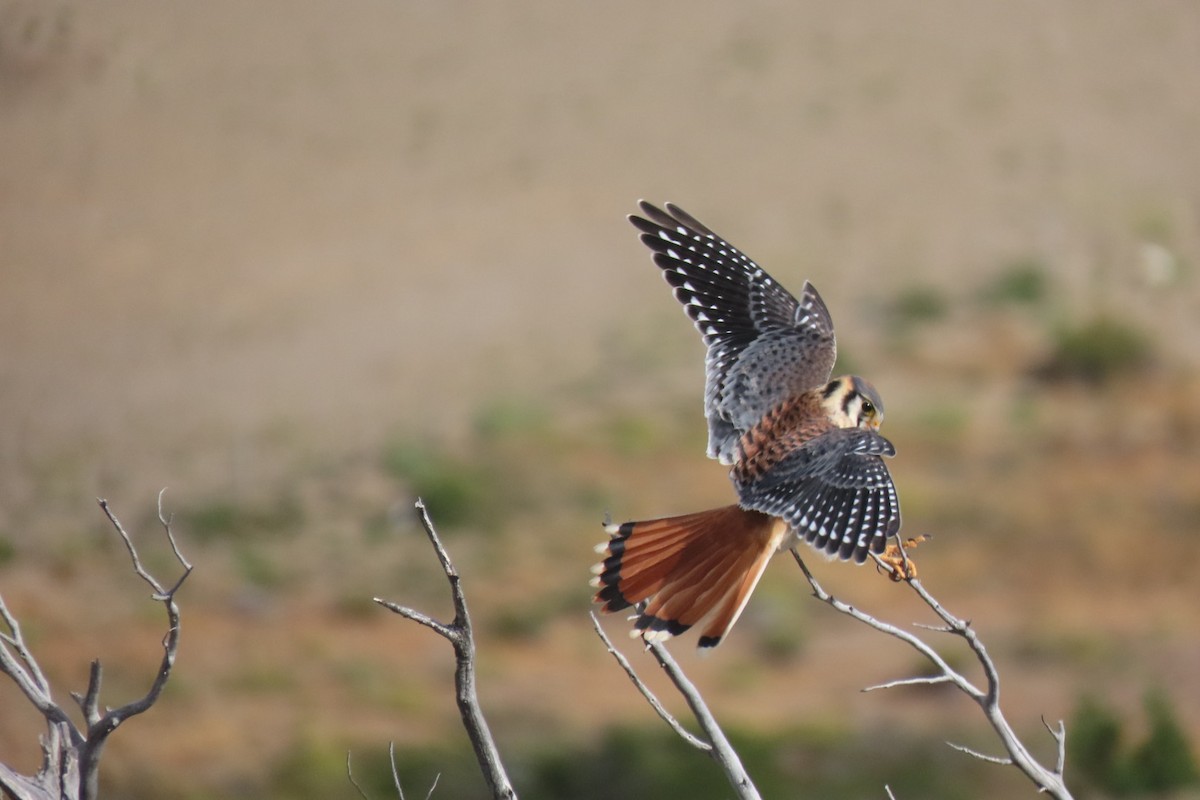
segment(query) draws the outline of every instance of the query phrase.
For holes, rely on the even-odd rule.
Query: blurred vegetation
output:
[[[1007,796],[1005,785],[992,794],[980,791],[980,774],[993,768],[948,749],[942,740],[911,735],[900,741],[883,731],[856,733],[817,726],[766,734],[729,731],[731,741],[764,797],[859,798],[881,796],[886,784],[900,797],[920,797],[929,800],[961,800]],[[527,745],[505,754],[506,766],[522,797],[531,800],[610,800],[614,798],[686,797],[690,800],[720,800],[731,795],[725,776],[713,762],[661,726],[610,728],[594,742]],[[371,798],[395,796],[385,747],[364,748],[307,737],[274,767],[271,796],[296,800],[352,795],[346,775],[346,751],[351,750],[354,777]],[[406,795],[423,796],[436,779],[435,797],[447,799],[486,797],[483,781],[470,749],[458,743],[421,748],[397,747],[397,766]]]
[[[273,536],[291,537],[296,535],[304,523],[304,517],[299,503],[295,497],[283,495],[261,504],[256,504],[224,498],[214,499],[203,505],[180,508],[176,514],[176,523],[188,532],[189,540],[205,544],[221,541],[230,541],[234,542]]]
[[[1020,306],[1033,306],[1045,301],[1049,288],[1048,270],[1045,263],[1033,256],[1014,260],[1008,264],[989,282],[984,285],[979,292],[979,297],[985,304],[999,306],[1009,305]]]
[[[1062,327],[1055,332],[1053,339],[1053,350],[1048,360],[1037,370],[1040,376],[1047,379],[1079,379],[1097,385],[1144,369],[1151,362],[1152,346],[1148,337],[1128,324],[1110,316],[1099,316],[1080,324]]]
[[[945,738],[969,738],[949,730],[926,736],[909,732],[901,739],[882,729],[863,730],[814,725],[767,733],[728,730],[731,741],[764,797],[862,798],[880,796],[885,785],[898,797],[919,797],[925,800],[974,800],[1013,797],[1026,788],[1024,777],[965,756],[945,746]],[[715,764],[660,725],[610,728],[591,743],[562,740],[549,747],[546,739],[505,748],[506,765],[523,798],[531,800],[606,800],[610,798],[686,797],[690,800],[718,800],[731,795],[726,780]],[[1169,697],[1153,690],[1144,697],[1149,729],[1140,741],[1128,743],[1124,724],[1115,712],[1096,697],[1083,697],[1068,727],[1068,763],[1077,797],[1149,797],[1196,787],[1200,780],[1192,748],[1174,715]],[[230,796],[254,796],[257,791],[288,800],[352,796],[346,774],[347,751],[352,751],[353,776],[371,798],[395,796],[385,745],[365,746],[309,734],[301,738],[272,768],[265,786],[247,788]],[[436,779],[435,798],[483,798],[487,793],[470,749],[456,735],[445,744],[396,748],[397,767],[406,793],[422,797]],[[146,784],[112,788],[123,796],[139,799]],[[262,680],[273,683],[274,675],[264,674]]]
[[[915,327],[939,321],[947,316],[950,310],[950,303],[943,293],[937,287],[926,285],[913,285],[899,291],[895,297],[887,306],[887,315],[894,331],[904,333]]]
[[[409,496],[422,498],[440,526],[446,528],[499,528],[519,512],[537,503],[539,494],[532,488],[542,483],[536,477],[545,465],[539,461],[556,448],[557,438],[549,423],[551,417],[534,401],[509,397],[489,401],[475,411],[466,441],[454,444],[424,436],[399,435],[384,448],[381,458],[384,471],[404,484]]]
[[[406,483],[412,496],[422,498],[439,525],[446,528],[458,528],[485,523],[500,512],[504,495],[498,482],[498,476],[479,462],[453,456],[427,442],[410,440],[392,442],[383,455],[383,465],[390,474]]]
[[[1069,726],[1069,762],[1090,789],[1114,797],[1157,795],[1186,788],[1200,786],[1200,776],[1193,747],[1175,715],[1172,702],[1162,690],[1150,690],[1144,696],[1144,708],[1149,728],[1144,738],[1135,744],[1128,741],[1124,723],[1116,713],[1099,699],[1089,695],[1081,700]]]

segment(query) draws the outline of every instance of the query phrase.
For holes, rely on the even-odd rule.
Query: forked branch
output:
[[[965,642],[982,668],[986,683],[981,689],[956,670],[932,647],[916,634],[882,621],[834,597],[823,588],[794,547],[791,552],[809,584],[815,597],[841,613],[908,644],[933,664],[937,671],[936,675],[901,679],[864,689],[869,691],[923,683],[949,683],[971,698],[981,709],[1002,743],[1008,756],[989,756],[960,745],[949,743],[952,747],[989,763],[1015,766],[1033,782],[1040,791],[1057,800],[1072,800],[1063,778],[1065,759],[1065,726],[1061,721],[1053,728],[1043,720],[1045,726],[1057,743],[1058,755],[1055,767],[1051,769],[1040,764],[1016,735],[1000,708],[1000,677],[996,665],[969,621],[957,617],[945,609],[916,577],[902,577],[896,565],[876,558],[877,565],[908,585],[942,622],[940,626],[919,626],[961,638]],[[905,574],[909,572],[907,559],[901,550]]]
[[[661,642],[648,642],[646,647],[686,701],[708,740],[700,739],[685,729],[674,716],[669,713],[650,689],[639,677],[629,661],[612,643],[593,612],[591,618],[596,632],[610,653],[651,706],[684,741],[711,756],[725,774],[738,797],[744,800],[759,800],[760,795],[739,757],[705,703],[701,694]]]
[[[480,706],[476,690],[475,665],[475,644],[465,596],[458,573],[441,542],[425,505],[419,498],[416,505],[421,523],[435,551],[450,585],[456,617],[450,624],[444,623],[411,608],[375,597],[375,602],[404,617],[432,629],[450,642],[454,649],[456,658],[456,698],[462,720],[473,747],[479,765],[493,797],[503,800],[514,800],[517,796],[508,777],[498,750]]]
[[[158,517],[174,555],[184,571],[172,586],[166,587],[143,566],[133,541],[104,499],[98,501],[103,512],[120,537],[131,560],[134,572],[153,589],[153,599],[163,603],[167,617],[167,630],[162,643],[164,654],[155,678],[146,694],[122,706],[101,711],[99,700],[103,675],[102,666],[98,660],[92,662],[85,694],[71,693],[83,716],[81,726],[52,698],[52,690],[40,666],[26,644],[18,621],[0,597],[0,617],[8,633],[0,632],[0,672],[9,677],[47,722],[47,734],[42,738],[43,764],[36,776],[25,776],[0,763],[0,788],[19,800],[43,800],[47,798],[69,798],[73,800],[91,800],[97,796],[100,758],[107,739],[122,723],[152,707],[168,682],[175,662],[180,636],[180,613],[174,598],[193,569],[182,555],[162,505],[163,491],[158,498]]]

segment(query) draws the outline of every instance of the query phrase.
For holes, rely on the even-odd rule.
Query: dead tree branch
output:
[[[690,745],[706,753],[711,753],[713,746],[686,730],[678,720],[667,710],[648,686],[640,679],[632,665],[622,652],[615,647],[599,623],[598,619],[594,613],[590,613],[594,629],[610,653],[656,713],[671,727],[674,732]]]
[[[479,703],[476,690],[475,665],[475,645],[470,618],[460,577],[441,542],[423,501],[417,499],[416,506],[421,523],[435,551],[450,585],[455,612],[454,620],[448,625],[416,610],[374,597],[375,602],[404,617],[432,629],[452,644],[456,657],[456,698],[462,720],[473,747],[478,763],[493,797],[502,800],[515,800],[517,795],[511,784]]]
[[[1033,782],[1040,791],[1057,800],[1071,800],[1071,795],[1062,779],[1065,760],[1065,725],[1060,721],[1056,729],[1043,722],[1058,744],[1058,759],[1054,769],[1046,768],[1035,759],[1017,736],[1000,708],[1000,678],[996,665],[970,623],[949,613],[915,577],[901,577],[895,566],[876,559],[879,565],[907,584],[942,622],[941,626],[918,626],[958,637],[965,642],[982,668],[987,683],[982,689],[950,666],[937,651],[917,635],[880,620],[834,597],[820,585],[795,548],[791,552],[813,591],[815,597],[841,613],[908,644],[933,664],[937,671],[936,676],[907,678],[869,687],[865,691],[924,683],[950,683],[969,697],[980,707],[1007,752],[1007,757],[988,756],[960,745],[949,743],[952,747],[989,763],[1015,766]],[[908,572],[907,560],[904,555],[904,571]]]
[[[612,643],[601,627],[594,613],[590,615],[596,632],[610,653],[651,706],[684,741],[709,755],[722,769],[738,797],[744,800],[759,800],[760,794],[746,771],[739,757],[705,703],[701,694],[661,642],[649,642],[646,647],[684,698],[708,740],[700,739],[686,730],[667,710],[636,673],[630,662]]]
[[[0,672],[10,678],[47,722],[47,732],[42,738],[43,762],[39,772],[30,778],[0,763],[0,788],[19,800],[46,800],[50,798],[68,798],[72,800],[92,800],[97,797],[100,758],[109,735],[129,718],[145,712],[157,701],[173,670],[180,637],[180,613],[174,597],[191,573],[192,567],[183,556],[172,532],[170,519],[164,515],[161,491],[158,500],[158,516],[172,550],[184,572],[169,589],[145,569],[131,538],[105,500],[99,499],[99,505],[121,539],[131,560],[134,572],[153,589],[152,599],[163,603],[167,616],[167,631],[162,643],[164,654],[155,678],[146,694],[122,706],[101,711],[99,700],[103,674],[101,664],[97,659],[91,663],[87,688],[84,694],[70,693],[82,712],[83,724],[79,726],[53,698],[51,688],[36,659],[26,645],[18,621],[0,597],[0,616],[8,633],[0,633]]]

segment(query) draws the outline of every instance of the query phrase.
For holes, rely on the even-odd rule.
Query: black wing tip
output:
[[[655,234],[660,227],[649,220],[641,216],[634,214],[628,214],[625,218],[640,231],[643,237],[656,235]]]
[[[669,201],[665,202],[661,208],[644,199],[639,199],[637,205],[644,218],[635,214],[627,215],[629,221],[643,231],[654,232],[653,228],[647,229],[647,225],[659,227],[674,231],[682,227],[701,237],[708,236],[720,239],[718,235],[692,215],[678,205]]]
[[[672,228],[679,224],[670,213],[643,199],[639,199],[637,203],[639,210],[644,218],[634,213],[626,216],[635,226],[642,228],[642,223],[647,223],[657,226]],[[665,203],[668,209],[673,206],[669,203]]]

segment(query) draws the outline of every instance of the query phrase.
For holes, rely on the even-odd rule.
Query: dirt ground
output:
[[[160,621],[125,568],[93,500],[104,495],[153,548],[153,499],[164,485],[198,570],[186,594],[178,686],[113,740],[106,779],[134,784],[150,758],[157,776],[185,768],[199,787],[230,787],[301,740],[417,743],[455,732],[445,643],[369,607],[376,594],[447,609],[434,562],[405,510],[413,487],[386,464],[399,445],[419,441],[520,482],[503,520],[467,522],[455,545],[485,618],[505,627],[482,681],[497,721],[526,737],[548,727],[578,735],[649,714],[596,644],[585,617],[587,568],[601,515],[665,514],[729,501],[723,470],[702,458],[701,349],[625,220],[638,198],[678,201],[795,289],[811,278],[834,312],[844,359],[884,392],[907,531],[938,531],[926,572],[930,586],[993,636],[1012,673],[1011,705],[1026,727],[1069,714],[1086,686],[1136,719],[1143,691],[1168,686],[1193,740],[1200,740],[1199,466],[1200,336],[1200,18],[1189,3],[826,4],[290,2],[0,2],[0,592],[25,621],[61,695],[81,688],[92,656],[111,666],[110,703],[139,690],[155,664]],[[914,657],[805,605],[793,571],[776,564],[747,615],[745,639],[687,667],[727,719],[768,729],[806,718],[916,727],[983,724],[944,696],[885,702],[855,690],[914,668]],[[1036,380],[1058,330],[1103,315],[1141,331],[1154,353],[1146,370],[1097,385]],[[0,686],[0,760],[33,769],[38,722],[9,685]],[[1018,264],[1035,264],[1048,288],[1036,310],[993,310],[978,298]],[[819,564],[842,589],[903,621],[920,613],[884,581]],[[197,541],[211,509],[270,510]],[[795,624],[804,643],[768,664],[775,627]],[[897,319],[897,298],[934,297],[932,319]],[[499,420],[500,437],[481,438],[481,419]]]

